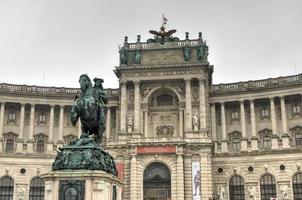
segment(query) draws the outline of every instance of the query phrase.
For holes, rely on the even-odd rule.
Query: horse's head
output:
[[[87,74],[82,74],[79,79],[80,86],[82,91],[83,91],[84,94],[88,88],[92,87],[92,84],[90,79]]]

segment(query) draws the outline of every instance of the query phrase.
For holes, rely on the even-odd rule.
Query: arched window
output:
[[[44,191],[45,185],[43,179],[39,177],[36,177],[32,179],[30,183],[29,200],[44,200]]]
[[[297,173],[293,178],[293,186],[294,200],[301,200],[302,198],[302,173]]]
[[[152,163],[145,169],[144,174],[144,186],[143,184],[144,190],[144,200],[152,200],[167,199],[171,199],[171,177],[170,170],[164,165],[160,163]]]
[[[272,175],[268,174],[267,174],[263,176],[260,181],[260,182],[261,200],[270,200],[272,198],[276,198],[276,184],[275,179]]]
[[[156,98],[157,106],[173,106],[174,102],[173,104],[173,96],[167,94],[163,94],[161,95]]]
[[[14,183],[13,179],[7,176],[6,176],[0,179],[0,199],[3,200],[13,200]]]
[[[238,176],[234,176],[230,179],[229,183],[229,187],[230,199],[233,200],[243,200],[245,199],[244,186],[244,181],[242,177]]]

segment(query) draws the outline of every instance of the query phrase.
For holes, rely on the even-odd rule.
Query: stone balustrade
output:
[[[228,94],[236,92],[246,92],[250,91],[267,89],[285,87],[287,86],[300,85],[302,84],[302,74],[298,74],[298,75],[274,78],[260,80],[241,82],[234,83],[222,84],[212,85],[210,89],[210,94],[213,95],[225,93],[229,93]]]

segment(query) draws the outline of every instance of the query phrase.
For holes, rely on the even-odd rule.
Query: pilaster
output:
[[[177,168],[176,181],[177,191],[176,189],[177,193],[176,198],[178,200],[184,200],[184,176],[183,155],[181,154],[177,154]]]
[[[127,82],[121,82],[121,97],[120,102],[121,100],[120,107],[121,105],[120,110],[120,116],[121,114],[120,121],[121,119],[120,126],[121,131],[120,129],[120,131],[125,133],[126,131],[126,120],[128,107],[127,98]]]
[[[140,86],[139,81],[134,81],[134,129],[135,131],[139,131],[140,127],[140,111],[141,113],[140,108],[140,88],[139,90]]]
[[[186,107],[185,120],[186,118],[185,129],[187,131],[192,131],[192,111],[191,94],[191,79],[185,79],[185,83],[186,91],[185,95],[186,103]]]
[[[199,96],[200,94],[199,100],[200,116],[200,129],[202,130],[207,128],[206,119],[206,101],[205,84],[205,80],[200,79],[199,82]]]
[[[35,113],[35,104],[31,104],[30,117],[29,132],[29,140],[33,141],[31,140],[33,140],[34,128],[34,119],[35,115],[34,117]]]
[[[245,113],[244,100],[240,100],[240,111],[241,127],[242,136],[241,145],[241,151],[247,151],[247,146],[246,129],[246,124]]]
[[[111,138],[111,108],[109,105],[107,108],[106,123],[106,138],[109,139]]]
[[[63,136],[64,120],[64,105],[60,105],[59,121],[59,136],[58,141],[59,143],[63,143]]]
[[[0,113],[0,139],[4,138],[3,137],[3,131],[4,117],[5,106],[5,102],[1,102]]]

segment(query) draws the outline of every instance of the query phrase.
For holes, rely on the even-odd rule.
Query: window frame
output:
[[[43,179],[39,177],[35,177],[31,179],[29,189],[29,200],[44,200],[45,196],[45,183]],[[34,182],[35,181],[37,182]]]
[[[234,175],[230,178],[229,183],[229,197],[230,199],[241,200],[245,200],[245,192],[244,181],[243,177],[242,177],[238,175]]]
[[[293,195],[294,200],[297,200],[302,199],[302,172],[299,172],[295,174],[292,179]]]
[[[0,196],[1,200],[13,200],[14,196],[14,180],[9,176],[3,176],[0,180]]]
[[[266,173],[260,179],[260,194],[261,200],[270,200],[271,197],[277,197],[277,187],[275,178],[272,174]],[[266,182],[267,181],[269,182]]]

